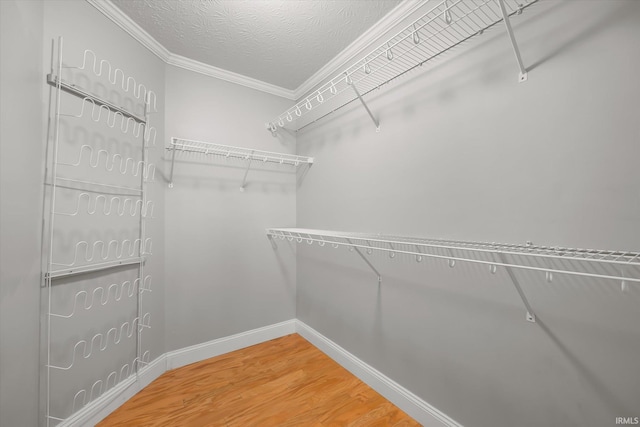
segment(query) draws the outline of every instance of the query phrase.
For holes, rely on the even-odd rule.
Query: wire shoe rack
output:
[[[327,246],[337,249],[343,247],[357,253],[367,264],[377,276],[379,285],[382,281],[382,276],[366,255],[372,255],[374,251],[386,253],[391,259],[400,254],[411,255],[419,263],[428,258],[441,260],[453,268],[459,262],[471,263],[484,265],[491,274],[496,274],[499,268],[505,269],[527,310],[526,319],[535,323],[535,314],[513,270],[526,270],[540,273],[548,283],[552,282],[555,275],[564,275],[596,278],[619,284],[624,291],[629,284],[640,284],[640,252],[603,250],[524,245],[435,239],[334,231],[290,228],[270,228],[265,231],[275,249],[277,240],[286,240],[300,244]]]
[[[52,86],[53,121],[49,136],[49,152],[45,185],[48,208],[45,214],[46,264],[43,276],[47,303],[43,313],[46,325],[45,385],[46,393],[45,426],[64,425],[87,404],[135,377],[142,366],[149,363],[150,353],[143,349],[142,332],[150,327],[150,313],[144,311],[142,295],[151,291],[151,276],[145,273],[145,264],[152,251],[152,240],[146,233],[146,221],[153,217],[153,202],[148,199],[148,185],[155,178],[155,166],[149,162],[149,147],[155,145],[156,131],[149,123],[149,115],[157,109],[155,93],[91,50],[83,50],[81,65],[67,65],[63,59],[63,38],[59,37],[52,56],[52,68],[45,81]],[[78,145],[62,138],[61,120],[70,121],[77,127],[105,133],[115,132],[125,141],[119,148],[97,148],[95,142]],[[109,87],[109,95],[117,93],[121,102],[116,103],[87,89],[93,84],[97,87]],[[75,78],[79,81],[90,80],[89,84],[74,84]],[[67,384],[79,385],[72,391]],[[116,360],[125,363],[115,367]]]
[[[527,73],[510,22],[510,17],[521,14],[523,10],[539,0],[440,0],[434,4],[426,1],[424,7],[429,8],[424,14],[352,65],[306,95],[297,103],[267,123],[267,129],[275,136],[279,128],[290,128],[297,131],[329,115],[356,100],[360,101],[379,132],[381,124],[364,101],[363,96],[419,67],[476,36],[503,22],[513,48],[519,72],[518,80],[522,82],[527,79]],[[305,120],[305,116],[315,111],[317,113],[310,119]],[[352,92],[350,96],[338,96]],[[343,103],[331,102],[337,100]]]

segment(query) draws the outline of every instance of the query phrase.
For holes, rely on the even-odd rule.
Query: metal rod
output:
[[[95,264],[92,264],[69,268],[58,270],[52,270],[46,273],[45,274],[45,279],[51,279],[71,276],[84,273],[100,271],[117,267],[142,263],[146,260],[144,257],[129,258],[131,259],[113,261]]]
[[[146,119],[140,117],[114,104],[84,90],[72,84],[66,82],[56,76],[49,74],[47,76],[47,83],[52,86],[58,87],[66,92],[77,96],[84,99],[87,98],[92,100],[97,106],[104,106],[113,111],[121,113],[123,116],[131,118],[140,123],[146,123]]]
[[[511,25],[509,15],[504,4],[504,0],[498,0],[499,5],[501,10],[504,23],[514,51],[520,72],[519,75],[519,82],[523,82],[527,80],[527,71],[524,65]]]
[[[369,108],[361,96],[355,84],[353,82],[349,84],[353,89],[358,98],[366,110],[376,127],[376,132],[380,132],[380,127],[379,122],[373,115]]]
[[[346,239],[349,243],[355,250],[358,254],[365,262],[374,272],[377,275],[378,279],[378,285],[380,285],[382,281],[381,275],[378,271],[364,255],[360,250],[351,240],[351,239],[348,238]]]
[[[527,309],[526,320],[534,323],[536,322],[536,318],[535,314],[528,301],[521,287],[510,266],[504,266],[523,303]],[[503,253],[497,253],[498,256],[503,264],[507,264]]]
[[[176,147],[174,146],[173,148],[172,157],[170,174],[169,183],[169,188],[173,188],[173,177],[175,161]]]
[[[61,84],[59,80],[55,86],[56,90],[55,113],[55,122],[54,141],[52,165],[52,180],[50,207],[49,232],[48,272],[53,269],[53,262],[54,218],[57,170],[59,142],[59,138],[61,97]],[[51,319],[52,295],[52,278],[46,279],[48,300],[47,303],[47,347],[46,388],[46,426],[50,427],[51,403]],[[63,37],[58,37],[58,74],[62,74],[62,59]]]
[[[139,253],[139,276],[140,284],[144,284],[144,256],[146,248],[146,219],[141,208],[139,215],[139,236],[140,240]],[[147,145],[145,139],[145,134],[147,129],[149,117],[148,105],[150,100],[148,92],[145,97],[144,104],[145,132],[142,132],[141,144],[142,158],[143,165],[148,159]],[[136,357],[139,361],[142,356],[142,333],[143,329],[139,322],[137,325],[136,348]],[[144,173],[140,176],[140,189],[142,197],[142,206],[145,205],[147,198],[146,192],[147,184],[147,179]],[[138,285],[136,317],[141,318],[143,310],[142,303],[142,286]],[[134,368],[136,375],[136,379],[139,375],[140,367],[137,363]]]
[[[250,155],[248,157],[248,162],[245,171],[242,184],[241,183],[240,190],[242,192],[244,192],[246,183],[247,176],[251,165],[251,161],[252,161],[251,155],[253,155],[253,150]]]
[[[56,180],[71,182],[105,187],[112,188],[120,190],[124,190],[132,192],[141,193],[140,188],[119,186],[88,181],[72,179],[68,178],[60,177],[56,177]],[[130,195],[133,197],[140,197],[136,196]]]

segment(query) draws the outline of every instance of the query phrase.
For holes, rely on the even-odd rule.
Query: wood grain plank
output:
[[[183,427],[210,427],[293,426],[410,427],[421,425],[297,334],[293,334],[166,372],[98,424],[98,427],[158,427],[162,426]]]

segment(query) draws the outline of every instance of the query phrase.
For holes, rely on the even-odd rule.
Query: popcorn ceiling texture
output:
[[[392,9],[402,0],[160,0],[111,0],[115,5],[171,52],[197,61],[288,89],[295,89]]]

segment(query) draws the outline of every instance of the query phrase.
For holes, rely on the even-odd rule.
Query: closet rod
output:
[[[137,122],[142,124],[146,124],[146,120],[118,106],[95,95],[85,91],[76,86],[64,81],[60,79],[60,89],[66,92],[84,99],[89,99],[99,106],[104,106],[112,111],[121,113],[125,117],[131,118]],[[47,83],[55,88],[58,88],[58,77],[51,74],[47,74]]]

